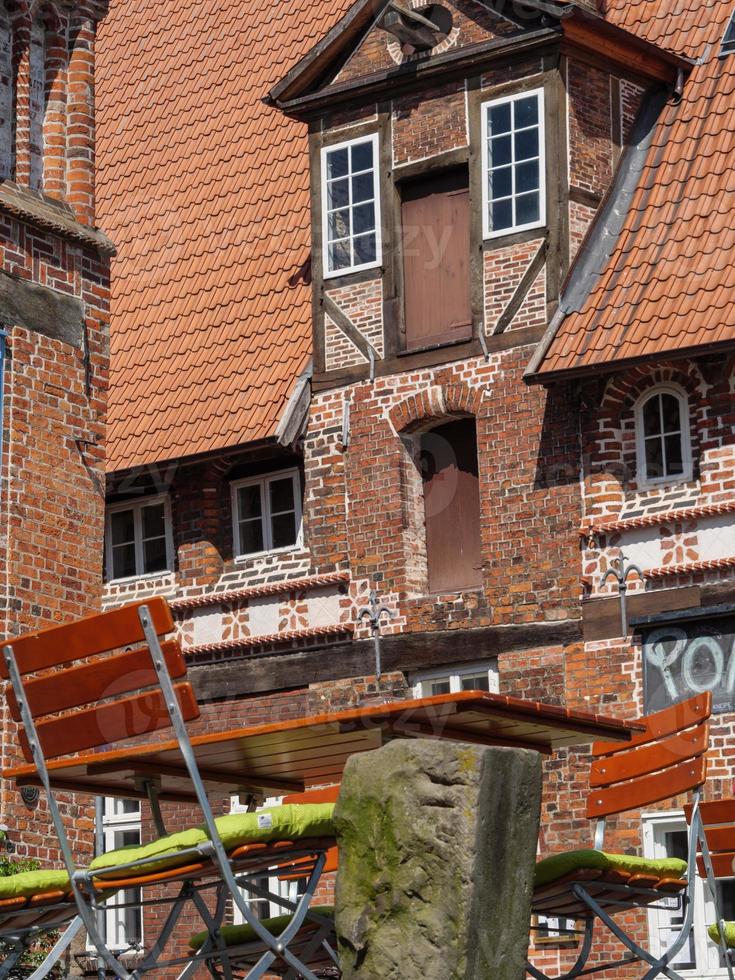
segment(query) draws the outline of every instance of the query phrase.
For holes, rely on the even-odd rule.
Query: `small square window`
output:
[[[234,548],[237,557],[251,556],[272,551],[291,549],[299,546],[301,535],[301,508],[299,475],[296,470],[289,470],[256,479],[240,481],[232,485]]]
[[[378,170],[378,136],[374,136],[324,148],[322,152],[322,193],[323,205],[322,226],[324,253],[324,275],[331,276],[373,267],[380,262],[380,216]]]
[[[483,224],[485,238],[544,225],[545,220],[545,179],[544,112],[543,90],[536,90],[487,103],[482,107],[483,151]]]
[[[721,57],[725,57],[735,51],[735,12],[733,12],[730,17],[721,45],[719,56]]]
[[[142,498],[125,504],[114,505],[108,508],[106,523],[106,568],[108,580],[116,580],[173,570],[173,544],[171,530],[169,502],[167,497]]]

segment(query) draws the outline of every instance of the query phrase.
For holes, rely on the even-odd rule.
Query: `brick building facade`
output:
[[[667,202],[661,168],[674,168],[669,182],[687,186],[695,167],[666,156],[698,105],[704,71],[723,84],[731,63],[691,62],[719,39],[727,18],[724,8],[705,39],[681,41],[685,12],[662,37],[659,17],[632,19],[620,5],[515,11],[457,0],[403,5],[435,21],[435,30],[382,3],[344,4],[327,16],[317,3],[234,19],[232,0],[211,0],[193,12],[165,1],[147,9],[146,45],[134,48],[139,26],[119,2],[102,29],[102,215],[121,252],[114,273],[105,604],[153,595],[167,595],[175,612],[207,726],[284,718],[363,702],[474,687],[631,717],[706,687],[718,691],[708,794],[730,794],[732,567],[732,331],[716,334],[719,349],[672,330],[624,335],[632,350],[616,348],[589,309],[636,308],[659,257],[623,247],[645,232],[648,209]],[[541,847],[547,852],[590,842],[583,813],[589,753],[567,750],[548,761]],[[614,822],[609,845],[658,855],[677,844],[682,816],[669,805],[663,817],[636,814]],[[688,970],[715,976],[720,965],[701,928],[708,906],[702,893]],[[643,572],[631,581],[625,637],[615,588],[602,577],[621,557]],[[205,54],[189,46],[174,65],[167,54],[215,20],[232,26]],[[534,956],[553,971],[571,952],[551,922]],[[381,620],[381,675],[378,679],[366,612],[372,590],[389,611]],[[662,919],[639,917],[640,937],[667,929]],[[160,58],[162,71],[141,76],[142,58]],[[671,287],[668,321],[676,324],[676,286]],[[628,293],[614,290],[629,268]],[[697,140],[679,137],[696,159]],[[141,833],[153,833],[144,811]]]
[[[94,117],[94,50],[97,25],[105,13],[105,2],[27,3],[0,4],[0,174],[0,552],[0,635],[10,636],[92,612],[100,606],[101,544],[104,524],[104,442],[109,346],[109,262],[114,249],[110,240],[95,228]],[[9,857],[57,863],[61,860],[43,797],[24,795],[4,781],[0,790],[0,814],[7,831]],[[66,796],[63,801],[72,837],[81,853],[93,853],[95,812],[88,800]],[[4,707],[0,732],[4,768],[22,761],[15,725]]]

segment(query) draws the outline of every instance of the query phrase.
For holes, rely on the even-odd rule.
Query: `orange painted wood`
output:
[[[647,806],[671,798],[676,795],[690,791],[704,783],[706,778],[706,756],[703,755],[671,767],[663,771],[611,787],[594,790],[588,797],[586,814],[588,818],[593,819]]]
[[[7,641],[12,647],[21,674],[31,673],[126,646],[137,645],[145,640],[138,616],[138,610],[143,604],[148,607],[156,633],[160,636],[173,632],[173,620],[167,601],[161,596],[121,607],[111,611],[83,618],[71,623],[29,634]],[[3,659],[0,663],[0,677],[7,679],[7,671]]]
[[[729,851],[711,855],[712,867],[715,878],[726,878],[735,876],[735,851]],[[698,855],[697,860],[697,868],[699,876],[705,878],[706,874],[702,857]]]
[[[590,773],[590,787],[605,786],[629,779],[644,776],[669,767],[687,759],[700,755],[706,751],[708,743],[708,724],[699,724],[696,728],[675,734],[661,741],[635,748],[627,748],[613,755],[605,756],[594,761]]]
[[[735,799],[729,799],[700,803],[700,813],[704,826],[707,827],[711,825],[732,823],[735,826]],[[691,815],[693,808],[692,804],[687,804],[684,809],[687,822],[691,822]]]
[[[41,722],[36,726],[43,754],[48,758],[71,754],[117,741],[151,733],[169,727],[171,723],[161,691],[153,691],[98,706]],[[191,684],[177,684],[175,688],[185,721],[199,717],[199,710]],[[26,759],[32,759],[26,732],[22,729],[19,734],[21,746]]]
[[[158,681],[151,660],[151,655],[146,646],[135,650],[91,661],[72,668],[33,679],[24,683],[25,694],[31,711],[34,717],[55,713],[93,703],[99,700],[157,685]],[[185,676],[187,669],[178,640],[164,640],[161,646],[171,677],[178,678]],[[21,721],[20,710],[13,688],[8,684],[5,691],[11,715],[17,721]]]
[[[340,790],[340,784],[291,794],[283,797],[282,804],[297,804],[310,803],[314,804],[329,803],[336,803]]]
[[[616,742],[598,742],[593,745],[593,756],[598,757],[608,755],[653,742],[701,723],[708,719],[711,713],[712,692],[704,692],[688,700],[638,720],[646,726],[643,732],[635,733],[626,746]]]
[[[730,852],[735,851],[735,822],[732,825],[723,827],[715,827],[710,825],[705,828],[706,838],[710,853],[715,853],[725,851]]]

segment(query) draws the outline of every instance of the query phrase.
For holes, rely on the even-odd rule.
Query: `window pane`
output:
[[[662,394],[661,397],[664,431],[668,433],[680,432],[680,410],[679,401],[675,396],[668,394]]]
[[[531,129],[515,133],[514,140],[515,160],[521,160],[539,156],[539,134],[537,129]]]
[[[242,522],[240,525],[240,554],[249,554],[259,552],[265,549],[264,548],[262,520]]]
[[[722,917],[727,921],[731,921],[735,920],[735,879],[725,879],[717,882],[718,901],[717,906]]]
[[[327,202],[328,210],[332,210],[349,205],[349,179],[344,179],[328,183],[327,188]]]
[[[145,507],[142,510],[142,525],[144,538],[153,537],[164,537],[165,530],[164,503]]]
[[[351,146],[351,172],[355,172],[365,170],[372,168],[373,162],[373,146],[372,141],[367,141]]]
[[[136,800],[121,799],[118,806],[119,812],[126,815],[129,814],[133,814],[137,815],[140,814],[140,802]]]
[[[516,198],[516,224],[521,225],[533,222],[539,220],[540,210],[539,192],[534,192],[530,194],[521,195]]]
[[[528,191],[539,189],[539,161],[535,160],[519,164],[516,169],[516,189],[517,193],[522,193]]]
[[[347,207],[346,209],[340,210],[333,212],[328,215],[328,236],[331,241],[345,238],[350,236],[350,211]]]
[[[489,111],[489,126],[491,135],[497,135],[503,133],[509,132],[511,127],[511,106],[509,102],[501,105],[491,107]]]
[[[274,548],[278,548],[287,547],[295,544],[297,539],[296,520],[294,512],[274,516],[272,519],[272,543]]]
[[[354,239],[354,246],[355,252],[354,261],[356,265],[365,263],[375,261],[376,257],[376,235],[372,233]]]
[[[662,443],[660,438],[656,437],[646,440],[645,446],[646,452],[646,469],[648,479],[664,476]]]
[[[666,471],[666,475],[674,475],[683,473],[683,465],[682,442],[679,434],[665,437]]]
[[[353,223],[352,234],[357,235],[375,230],[375,215],[373,202],[356,206],[353,210]]]
[[[113,558],[113,568],[112,572],[113,578],[124,578],[136,575],[135,548],[134,542],[127,545],[113,546],[112,556]]]
[[[329,151],[327,155],[327,175],[328,179],[345,176],[348,170],[348,157],[347,148],[341,148],[341,149]]]
[[[512,200],[509,199],[492,204],[491,212],[491,229],[496,230],[511,227],[513,223],[512,206]]]
[[[491,200],[510,196],[512,192],[512,167],[508,166],[490,171],[489,179],[489,193]]]
[[[660,396],[656,395],[649,399],[646,403],[643,410],[644,434],[647,436],[657,434],[661,432],[660,409]]]
[[[112,545],[130,542],[134,540],[134,514],[133,510],[126,510],[112,513],[110,517],[111,535]]]
[[[372,200],[374,197],[374,176],[372,170],[371,172],[360,174],[352,178],[352,203],[358,203],[362,201]]]
[[[446,694],[450,694],[450,681],[448,680],[442,680],[432,681],[429,686],[430,688],[430,696]]]
[[[261,499],[261,493],[260,484],[253,484],[239,488],[238,495],[239,519],[244,520],[262,516]]]
[[[514,122],[517,129],[534,125],[538,123],[538,97],[534,95],[516,101]]]
[[[149,573],[166,570],[167,564],[166,543],[165,538],[157,538],[147,540],[143,542],[144,573]]]
[[[329,250],[329,271],[335,271],[341,269],[345,269],[351,267],[351,252],[349,239],[345,241],[330,243]]]
[[[511,136],[503,136],[491,140],[490,143],[489,157],[490,167],[494,168],[498,166],[506,165],[511,163]]]
[[[281,512],[294,510],[294,482],[291,476],[282,479],[272,480],[269,485],[270,495],[270,503],[271,513],[274,514]]]
[[[482,674],[467,676],[461,678],[461,689],[464,691],[470,690],[489,691],[489,676],[487,672],[483,672]]]

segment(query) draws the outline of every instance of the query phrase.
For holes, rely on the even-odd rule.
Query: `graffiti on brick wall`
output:
[[[714,619],[667,623],[642,631],[642,643],[646,713],[652,712],[705,691],[712,691],[714,712],[721,712],[735,710],[735,614]]]

